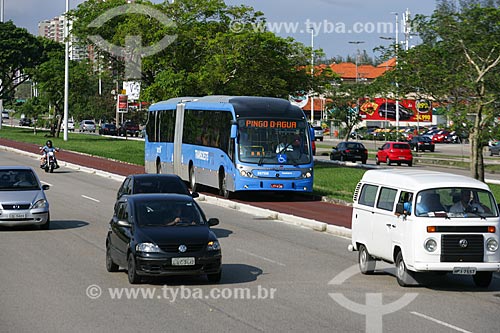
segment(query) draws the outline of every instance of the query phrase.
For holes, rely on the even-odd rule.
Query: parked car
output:
[[[426,136],[413,136],[411,140],[408,142],[410,146],[411,149],[416,152],[421,151],[430,150],[428,151],[434,152],[435,150],[435,145],[434,143],[431,139]]]
[[[131,121],[125,121],[118,129],[118,135],[123,136],[127,135],[128,136],[134,136],[138,137],[140,133],[140,130],[139,125]]]
[[[445,130],[441,130],[432,135],[432,141],[435,143],[447,143],[446,139],[450,133],[450,132]]]
[[[500,156],[500,145],[499,143],[495,143],[497,144],[491,145],[489,147],[490,156],[491,156],[495,155]]]
[[[110,272],[116,272],[120,267],[126,267],[128,274],[128,279],[131,284],[141,283],[143,276],[203,275],[207,276],[209,282],[216,283],[220,281],[222,272],[221,263],[222,256],[220,243],[209,227],[219,225],[219,220],[215,218],[206,220],[191,196],[176,194],[138,194],[124,196],[116,203],[113,216],[110,222],[106,242],[106,269]]]
[[[396,119],[396,103],[392,102],[388,102],[390,103],[384,103],[379,106],[379,111],[378,109],[379,116],[383,118],[387,116],[387,118],[394,119]],[[399,105],[399,120],[407,120],[411,118],[414,114],[412,110],[406,108],[400,104]]]
[[[320,126],[315,126],[314,129],[315,140],[318,140],[323,141],[324,135],[324,131],[322,127]]]
[[[118,131],[116,125],[114,124],[109,123],[105,123],[104,125],[103,123],[99,129],[99,134],[102,135],[113,135],[111,136],[117,135]]]
[[[49,189],[49,185],[41,184],[35,172],[31,167],[25,166],[0,166],[0,226],[6,226],[37,225],[42,229],[49,229],[50,223],[49,204],[44,191]]]
[[[378,166],[381,162],[385,162],[388,166],[392,163],[396,163],[397,165],[401,165],[402,163],[412,166],[413,158],[410,146],[407,142],[386,142],[383,146],[378,149],[376,156],[376,163]]]
[[[32,120],[29,118],[24,118],[26,117],[19,119],[19,126],[31,126],[32,124]]]
[[[82,132],[89,132],[94,133],[96,129],[96,126],[94,121],[90,120],[83,120],[82,122],[81,120],[79,131]]]
[[[200,195],[196,192],[191,193],[186,184],[180,177],[174,174],[133,174],[126,177],[122,183],[117,193],[117,199],[120,199],[124,195],[128,195],[144,193],[175,193],[188,195],[195,198]]]
[[[4,120],[9,120],[9,113],[6,111],[2,111],[2,116],[0,117]]]
[[[74,121],[70,119],[70,120],[67,121],[68,127],[68,131],[74,131]],[[65,126],[64,121],[64,119],[61,125],[61,130],[64,130]]]
[[[340,142],[336,146],[332,148],[330,155],[330,160],[351,161],[353,162],[360,161],[364,164],[366,164],[368,156],[368,151],[362,143],[356,142]]]

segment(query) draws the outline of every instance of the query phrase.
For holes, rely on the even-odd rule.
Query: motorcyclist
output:
[[[40,148],[40,150],[42,154],[40,167],[42,168],[46,167],[45,166],[47,158],[47,154],[50,152],[53,152],[54,154],[55,169],[59,168],[56,157],[55,156],[55,152],[58,152],[60,149],[56,147],[53,147],[52,141],[51,140],[47,140],[45,146]]]

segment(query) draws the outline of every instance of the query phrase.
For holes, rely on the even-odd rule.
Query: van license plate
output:
[[[190,266],[195,265],[195,258],[193,257],[186,257],[184,258],[172,258],[172,266]]]
[[[476,268],[474,267],[457,267],[453,268],[453,274],[462,275],[475,275],[476,273]]]

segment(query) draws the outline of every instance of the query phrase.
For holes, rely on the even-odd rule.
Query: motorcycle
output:
[[[55,152],[54,151],[50,151],[46,153],[45,163],[40,167],[46,172],[54,173],[53,172],[53,170],[58,168],[59,167],[56,161],[55,154]]]

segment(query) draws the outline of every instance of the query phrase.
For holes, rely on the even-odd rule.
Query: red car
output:
[[[436,133],[432,136],[432,141],[435,143],[443,143],[447,142],[446,139],[450,133],[448,132],[450,131],[442,130]]]
[[[385,162],[388,166],[392,163],[397,163],[397,165],[406,164],[409,166],[412,166],[413,158],[410,146],[407,142],[388,142],[378,149],[376,156],[376,163],[378,166],[381,162]]]

